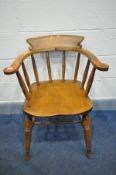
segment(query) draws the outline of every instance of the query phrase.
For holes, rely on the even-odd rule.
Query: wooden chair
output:
[[[25,100],[23,111],[28,115],[28,121],[27,118],[24,122],[25,132],[25,138],[26,160],[30,158],[31,131],[33,126],[37,124],[44,124],[48,125],[52,124],[69,123],[71,122],[76,123],[81,123],[84,129],[85,142],[86,146],[86,156],[90,159],[91,149],[91,138],[90,119],[89,112],[93,109],[93,104],[88,95],[91,88],[96,70],[107,71],[109,67],[108,65],[103,63],[95,56],[90,52],[82,47],[81,43],[84,38],[83,36],[61,35],[53,35],[49,36],[45,36],[27,39],[27,41],[30,46],[28,50],[20,55],[13,63],[11,66],[4,69],[4,73],[9,75],[16,73],[18,80],[26,99]],[[50,54],[54,52],[58,52],[62,53],[62,78],[59,80],[53,80],[52,78],[51,61]],[[65,80],[66,58],[66,53],[70,51],[76,53],[76,63],[74,73],[74,78],[71,80]],[[37,66],[37,60],[36,55],[41,53],[45,53],[46,57],[46,63],[48,71],[48,75],[49,79],[48,81],[39,81],[39,76]],[[71,121],[70,120],[52,121],[44,121],[44,122],[36,120],[37,118],[50,117],[56,116],[57,115],[60,117],[64,116],[75,115],[79,115],[79,120],[75,120]],[[81,55],[84,56],[87,61],[83,74],[82,81],[77,80],[78,78],[78,74],[80,67]],[[25,63],[27,59],[31,59],[32,63],[33,70],[35,78],[35,82],[31,84],[30,79],[29,72]],[[20,67],[22,67],[23,75],[21,74]],[[91,71],[89,70],[91,65],[92,68]]]

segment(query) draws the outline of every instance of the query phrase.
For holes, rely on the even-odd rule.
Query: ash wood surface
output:
[[[37,67],[34,56],[32,54],[31,56],[32,62],[34,74],[35,76],[36,82],[39,83],[39,79]]]
[[[29,93],[26,86],[24,81],[19,71],[17,71],[16,74],[20,85],[25,96],[27,100],[29,96]]]
[[[91,123],[91,122],[89,114],[87,116],[83,115],[83,117],[82,124],[84,129],[84,133],[86,148],[86,154],[87,158],[90,158],[91,154],[91,125],[90,127]]]
[[[31,138],[33,124],[34,123],[29,120],[25,120],[24,122],[25,134],[24,143],[25,141],[25,159],[28,160],[30,159],[30,152]]]
[[[41,48],[54,48],[67,46],[70,47],[74,47],[80,44],[84,39],[84,37],[83,36],[67,35],[52,35],[48,36],[44,36],[32,38],[27,39],[28,44],[30,45],[32,50],[35,50]]]
[[[47,66],[48,72],[49,80],[52,81],[51,70],[50,60],[49,56],[49,52],[46,52],[46,56]]]
[[[74,81],[78,80],[77,79],[79,69],[80,59],[80,53],[78,53],[76,64],[75,69],[74,77]]]
[[[62,80],[65,80],[65,69],[66,65],[64,64],[66,64],[65,51],[63,51],[62,54]]]
[[[84,87],[87,77],[89,69],[90,64],[90,60],[88,60],[84,71],[82,82],[82,87]]]
[[[75,47],[59,47],[55,50],[64,51],[64,50],[67,51],[72,51],[80,53],[85,56],[86,56],[96,69],[103,71],[107,71],[109,68],[109,66],[107,64],[103,63],[93,54],[89,51],[84,49],[85,48]],[[16,72],[21,65],[24,60],[25,59],[33,54],[35,54],[39,53],[43,51],[46,51],[46,49],[42,48],[44,49],[33,50],[29,50],[25,52],[20,55],[15,60],[11,65],[11,66],[8,67],[4,69],[4,73],[7,74],[11,74],[16,73]],[[54,51],[54,48],[49,48],[48,50]]]
[[[27,100],[24,106],[24,110],[25,112],[34,116],[38,116],[41,117],[58,115],[63,114],[61,115],[74,114],[80,114],[84,112],[90,111],[92,108],[92,101],[87,97],[85,97],[84,92],[81,87],[81,83],[77,81],[76,84],[73,80],[61,81],[55,80],[50,83],[49,81],[47,82],[41,82],[38,86],[36,83],[31,86],[31,92],[28,102]]]
[[[88,80],[85,92],[86,97],[87,96],[89,92],[93,82],[96,69],[94,68],[96,67],[93,67],[90,75]]]
[[[30,81],[29,76],[27,72],[26,67],[23,61],[22,63],[22,67],[25,78],[28,88],[30,89]]]

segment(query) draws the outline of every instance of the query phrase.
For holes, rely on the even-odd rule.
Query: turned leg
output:
[[[25,141],[24,139],[25,145],[25,152],[26,150],[25,155],[25,159],[28,160],[30,159],[30,150],[31,138],[31,134],[33,123],[33,122],[29,120],[25,120],[24,122],[25,132],[25,139],[24,137]]]
[[[86,148],[86,154],[87,158],[90,158],[91,152],[91,134],[90,121],[90,116],[88,115],[85,116],[84,114],[83,118],[82,123],[84,129],[84,133]]]

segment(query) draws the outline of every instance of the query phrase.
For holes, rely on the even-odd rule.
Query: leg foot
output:
[[[87,150],[86,155],[86,156],[89,160],[91,157],[91,150]]]
[[[27,161],[31,158],[30,157],[29,153],[26,153],[25,158]]]

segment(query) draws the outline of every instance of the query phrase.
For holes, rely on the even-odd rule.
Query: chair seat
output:
[[[48,117],[56,115],[63,115],[80,114],[84,112],[87,112],[91,110],[93,106],[92,102],[89,98],[84,95],[84,91],[81,87],[81,83],[78,81],[75,82],[70,80],[64,80],[66,81],[58,80],[53,80],[52,82],[48,81],[40,82],[39,84],[35,83],[32,84],[30,88],[30,94],[29,99],[25,101],[24,108],[24,112],[37,117]]]

